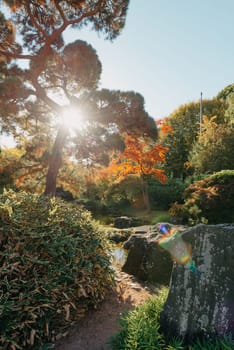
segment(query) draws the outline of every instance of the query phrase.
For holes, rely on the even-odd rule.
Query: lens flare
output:
[[[164,224],[160,224],[159,229],[159,230],[162,235],[162,237],[158,240],[158,244],[164,249],[168,251],[176,262],[182,264],[183,264],[196,274],[199,275],[199,272],[193,260],[192,259],[192,247],[183,240],[181,235],[179,231],[175,229],[171,229],[168,225]]]

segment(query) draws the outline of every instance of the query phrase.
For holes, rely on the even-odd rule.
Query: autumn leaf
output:
[[[101,169],[99,173],[99,179],[101,176],[102,179],[106,178],[115,177],[117,183],[126,177],[130,175],[138,175],[139,177],[148,176],[152,176],[158,179],[160,182],[165,183],[166,179],[166,176],[163,169],[157,168],[162,165],[165,160],[165,156],[168,148],[162,146],[158,144],[152,146],[143,139],[136,139],[131,136],[126,136],[125,143],[126,147],[124,152],[116,159],[115,159],[110,163],[109,167]]]
[[[173,133],[173,129],[170,125],[162,124],[161,128],[161,132],[165,134],[169,133]]]

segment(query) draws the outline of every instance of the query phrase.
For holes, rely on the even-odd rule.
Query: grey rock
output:
[[[122,268],[123,271],[129,274],[131,274],[143,281],[147,281],[151,283],[169,284],[172,268],[173,263],[169,253],[160,247],[157,242],[158,235],[156,234],[152,235],[152,231],[144,234],[138,234],[138,233],[131,235],[128,241],[124,244],[124,248],[129,250],[127,258],[125,263]]]
[[[234,224],[205,225],[200,224],[183,232],[182,237],[184,241],[192,247],[191,259],[195,264],[197,270],[189,269],[189,264],[174,264],[173,271],[170,283],[170,288],[168,297],[161,314],[160,321],[162,331],[168,336],[182,336],[186,342],[190,342],[194,339],[201,336],[209,339],[212,337],[219,337],[230,333],[234,339]]]
[[[127,229],[120,229],[113,228],[109,229],[109,230],[107,234],[107,238],[108,236],[109,240],[115,243],[119,243],[127,241],[130,236],[131,236],[132,232],[133,232],[131,228]]]
[[[114,223],[114,227],[121,229],[125,228],[129,228],[129,227],[133,226],[133,219],[129,217],[125,216],[123,216],[115,218]]]

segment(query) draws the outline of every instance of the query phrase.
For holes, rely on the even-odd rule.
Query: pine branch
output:
[[[63,10],[62,9],[58,2],[56,1],[55,0],[55,5],[57,9],[60,14],[61,17],[63,21],[63,25],[66,24],[68,23],[66,22],[68,22]]]
[[[37,30],[38,32],[42,34],[45,39],[49,37],[48,36],[46,32],[38,23],[35,19],[35,17],[32,13],[30,6],[30,0],[28,0],[26,3],[26,9],[31,21],[33,25]]]
[[[45,91],[38,82],[36,77],[34,76],[31,80],[34,87],[35,87],[36,91],[36,96],[42,100],[54,110],[58,112],[61,112],[61,106],[55,102],[50,98],[46,95]]]

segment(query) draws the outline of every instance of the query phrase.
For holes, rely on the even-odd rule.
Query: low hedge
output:
[[[0,195],[0,342],[2,350],[15,349],[49,349],[51,343],[63,334],[74,321],[82,317],[87,309],[91,306],[96,306],[104,297],[105,293],[113,282],[113,277],[109,259],[106,248],[106,242],[92,220],[88,211],[73,203],[66,203],[61,200],[22,192],[18,193],[10,191]]]

